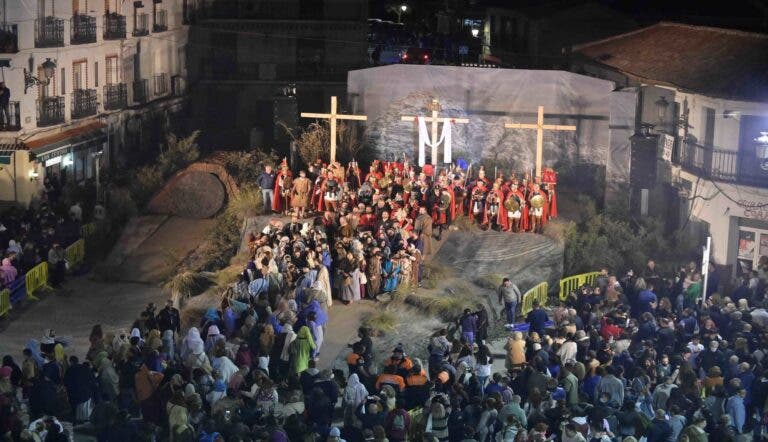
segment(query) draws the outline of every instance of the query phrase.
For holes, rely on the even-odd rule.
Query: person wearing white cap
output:
[[[345,440],[340,437],[341,433],[338,427],[332,427],[326,439],[327,442],[346,442]]]

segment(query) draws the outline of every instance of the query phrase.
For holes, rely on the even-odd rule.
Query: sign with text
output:
[[[665,162],[671,162],[675,138],[673,136],[666,134],[661,134],[659,138],[660,149],[661,157]]]

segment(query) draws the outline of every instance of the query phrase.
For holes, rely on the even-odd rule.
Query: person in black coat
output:
[[[647,442],[666,442],[672,433],[672,428],[666,420],[665,412],[661,409],[656,409],[654,418],[651,423],[646,432]]]
[[[71,407],[74,411],[80,405],[92,399],[96,390],[96,379],[90,365],[86,362],[81,364],[76,356],[70,356],[70,366],[64,378],[64,384],[66,387]]]
[[[55,384],[48,379],[42,377],[35,381],[31,388],[29,400],[30,414],[30,419],[36,419],[44,415],[54,415],[58,409],[56,388]]]

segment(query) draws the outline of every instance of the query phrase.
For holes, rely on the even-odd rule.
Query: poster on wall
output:
[[[739,233],[739,237],[737,262],[739,275],[752,271],[755,247],[755,236],[756,236],[755,232],[740,230]]]
[[[768,233],[762,233],[760,237],[760,242],[759,255],[760,257],[764,256],[768,256]]]

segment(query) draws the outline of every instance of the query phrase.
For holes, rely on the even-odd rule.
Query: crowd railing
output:
[[[6,288],[0,292],[0,317],[7,315],[14,305],[20,302],[26,297],[26,299],[35,301],[39,300],[35,293],[40,290],[45,288],[50,289],[49,280],[49,267],[47,261],[42,261],[24,274],[20,276]],[[94,235],[97,229],[97,223],[89,223],[81,226],[81,238],[70,245],[65,249],[65,256],[71,270],[80,264],[85,260],[85,245],[89,238]]]
[[[526,316],[533,308],[534,301],[538,300],[540,305],[543,306],[547,304],[549,286],[548,282],[543,282],[538,284],[530,289],[523,295],[522,299],[521,314]]]
[[[580,274],[564,278],[560,280],[560,289],[559,296],[561,300],[564,300],[569,294],[585,284],[589,285],[593,285],[596,279],[600,274],[600,272],[590,272],[588,273]]]

